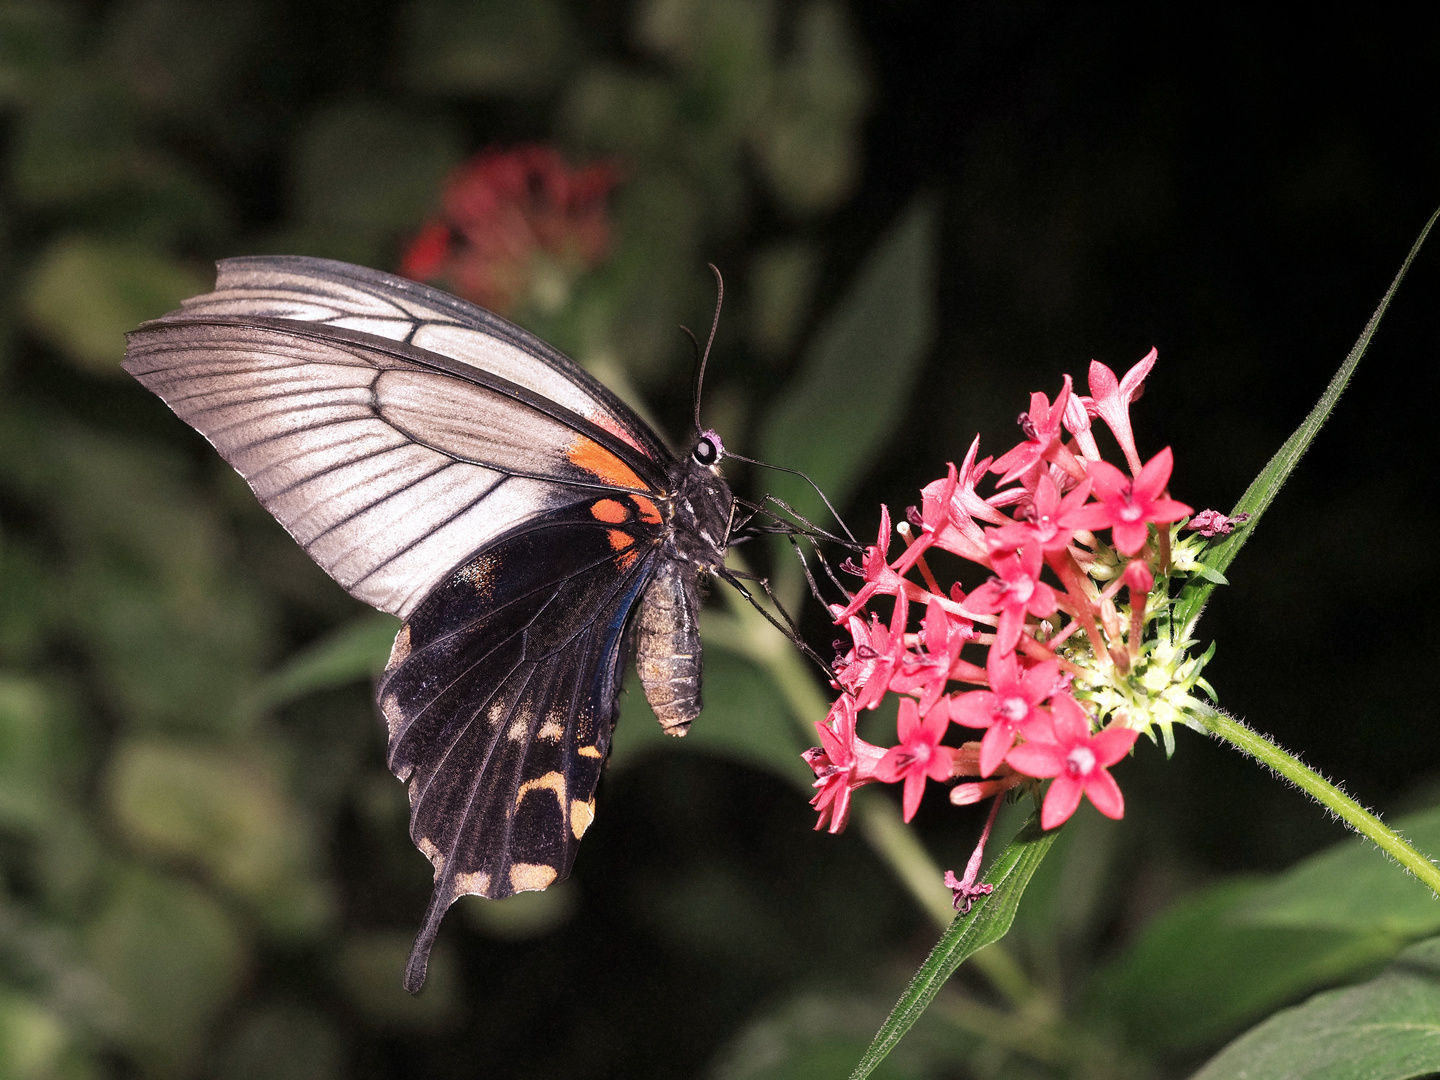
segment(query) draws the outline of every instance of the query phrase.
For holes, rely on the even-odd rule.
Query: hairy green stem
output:
[[[1298,787],[1339,817],[1350,827],[1373,842],[1440,896],[1440,868],[1406,841],[1402,836],[1338,787],[1263,735],[1232,717],[1218,711],[1198,718],[1210,733],[1234,746]]]

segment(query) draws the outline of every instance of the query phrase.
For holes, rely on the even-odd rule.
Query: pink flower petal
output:
[[[1007,724],[997,724],[989,728],[982,739],[979,760],[981,777],[989,777],[1005,760],[1015,743],[1015,731]],[[1028,770],[1015,766],[1023,772]]]
[[[1114,522],[1112,530],[1112,539],[1116,550],[1127,556],[1131,556],[1137,553],[1144,545],[1148,537],[1148,525],[1144,520],[1136,522]]]
[[[998,700],[996,695],[990,691],[981,690],[964,693],[953,699],[950,706],[950,719],[955,723],[974,728],[989,728],[995,721],[994,713]]]
[[[1163,491],[1170,478],[1173,468],[1173,455],[1170,447],[1165,447],[1150,459],[1141,469],[1133,484],[1133,496],[1136,501],[1151,501]]]
[[[1084,786],[1086,794],[1094,806],[1104,815],[1113,819],[1123,818],[1124,802],[1119,786],[1108,772],[1102,769],[1098,769],[1087,778]]]
[[[917,811],[923,796],[926,782],[926,777],[924,773],[918,770],[913,770],[906,776],[902,801],[903,805],[903,820],[907,823],[911,821]]]
[[[1013,747],[1005,758],[1005,762],[1022,774],[1038,778],[1045,778],[1058,776],[1066,770],[1066,751],[1059,744],[1036,741],[1032,741]]]
[[[876,778],[883,782],[890,783],[896,782],[906,775],[906,770],[911,756],[907,746],[901,745],[890,749],[881,757],[874,770]]]
[[[897,730],[900,743],[904,745],[915,743],[922,733],[922,726],[919,715],[917,703],[912,699],[907,697],[900,700]]]
[[[1053,780],[1042,806],[1041,823],[1043,829],[1048,830],[1055,828],[1067,821],[1078,807],[1083,791],[1081,783],[1074,778],[1062,774]]]
[[[1138,738],[1139,732],[1134,730],[1120,727],[1111,727],[1093,736],[1090,741],[1090,749],[1095,753],[1097,762],[1100,766],[1108,768],[1121,760],[1128,754]]]
[[[1080,705],[1068,694],[1060,694],[1055,696],[1051,703],[1051,711],[1056,737],[1059,744],[1067,749],[1078,744],[1083,745],[1088,742],[1090,731],[1088,716]]]

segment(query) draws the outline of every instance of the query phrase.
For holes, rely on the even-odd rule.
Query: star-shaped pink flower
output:
[[[897,731],[900,743],[886,752],[875,768],[876,777],[890,784],[904,779],[903,804],[903,820],[909,823],[918,809],[927,779],[944,780],[951,777],[954,749],[940,744],[949,724],[948,711],[943,702],[930,710],[922,720],[917,703],[907,696],[900,701]]]
[[[891,689],[901,693],[920,692],[920,712],[927,713],[943,694],[964,645],[975,638],[973,625],[969,620],[946,611],[941,604],[932,600],[928,607],[920,636],[924,646],[924,652],[913,650],[907,654],[904,669],[891,680]]]
[[[1048,830],[1065,823],[1078,806],[1082,795],[1086,795],[1101,813],[1113,819],[1122,818],[1124,810],[1123,795],[1108,769],[1128,754],[1138,736],[1136,730],[1112,726],[1092,736],[1085,710],[1067,693],[1052,698],[1050,732],[1045,732],[1038,726],[1027,732],[1027,741],[1011,749],[1005,761],[1019,772],[1038,778],[1054,777],[1042,807],[1041,826]]]
[[[975,486],[986,473],[990,464],[989,457],[977,462],[979,439],[976,435],[958,471],[951,463],[945,479],[933,482],[922,489],[922,509],[917,524],[928,543],[984,565],[988,559],[983,531],[976,520],[1001,525],[1009,519],[975,492]],[[917,542],[896,563],[897,572],[904,573],[925,549]]]
[[[1043,461],[1055,460],[1069,471],[1080,471],[1071,454],[1062,445],[1062,422],[1072,390],[1072,382],[1068,375],[1053,407],[1045,394],[1037,392],[1031,395],[1030,409],[1018,419],[1027,438],[994,462],[989,471],[1002,475],[999,484],[1007,484],[1026,473]]]
[[[1017,548],[1027,543],[1037,543],[1046,554],[1063,550],[1069,543],[1076,529],[1077,513],[1089,497],[1092,483],[1088,478],[1062,498],[1057,482],[1048,473],[1039,476],[1027,517],[989,533],[987,539],[991,550]]]
[[[833,705],[826,721],[815,723],[822,746],[809,749],[801,755],[815,773],[817,793],[810,803],[818,812],[817,831],[829,825],[828,831],[833,834],[841,833],[847,825],[852,790],[876,780],[875,768],[886,751],[859,738],[856,732],[856,713],[853,697],[843,693]]]
[[[966,609],[983,614],[1000,613],[994,648],[1002,652],[1013,652],[1019,639],[1027,613],[1045,619],[1057,609],[1057,600],[1054,590],[1039,579],[1043,553],[1038,544],[1026,544],[1013,553],[991,557],[995,574],[966,597]]]
[[[879,533],[875,545],[865,549],[861,567],[858,571],[848,558],[841,568],[851,572],[859,572],[863,577],[865,583],[848,605],[837,614],[836,621],[857,611],[875,595],[894,595],[903,589],[904,583],[900,574],[890,568],[888,561],[888,550],[891,534],[891,522],[887,507],[882,504]]]
[[[888,629],[875,621],[869,631],[870,642],[869,655],[863,655],[857,644],[856,656],[866,662],[874,660],[864,684],[856,693],[856,710],[874,709],[889,689],[893,677],[904,668],[907,657],[905,634],[908,618],[908,600],[903,590],[895,597],[895,607]]]
[[[1015,741],[1016,735],[1027,732],[1045,721],[1045,714],[1038,706],[1055,692],[1058,686],[1059,666],[1056,661],[1046,661],[1023,670],[1015,653],[1001,653],[996,649],[990,649],[986,665],[990,688],[961,694],[951,701],[950,719],[963,726],[987,729],[981,743],[979,759],[980,776],[988,777],[1002,764]]]
[[[1143,466],[1133,480],[1107,461],[1089,462],[1088,471],[1093,483],[1092,491],[1098,502],[1078,509],[1073,516],[1076,527],[1094,529],[1111,527],[1115,549],[1128,556],[1137,553],[1146,541],[1149,523],[1168,524],[1191,514],[1191,508],[1173,499],[1162,497],[1173,468],[1173,455],[1167,446]]]

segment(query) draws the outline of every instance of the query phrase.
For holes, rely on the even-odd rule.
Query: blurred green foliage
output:
[[[865,173],[893,181],[861,151],[904,120],[903,86],[880,131],[864,127],[881,100],[852,10],[829,0],[651,0],[601,5],[545,0],[421,0],[281,5],[265,0],[12,0],[0,6],[0,878],[0,1078],[459,1076],[670,1076],[704,1067],[716,1078],[839,1076],[854,1064],[935,934],[859,841],[810,835],[801,729],[755,656],[708,641],[706,715],[683,744],[662,738],[638,692],[628,693],[596,824],[571,883],[493,904],[466,899],[446,924],[423,996],[403,994],[399,974],[429,888],[428,867],[407,840],[405,792],[387,772],[366,682],[383,660],[395,621],[365,612],[315,569],[212,452],[118,371],[123,332],[207,287],[214,258],[254,252],[320,254],[388,269],[437,202],[445,173],[475,150],[522,141],[553,141],[577,162],[607,157],[621,166],[610,259],[555,302],[516,314],[679,432],[688,420],[690,357],[676,324],[703,325],[714,301],[708,259],[724,267],[731,292],[705,407],[729,446],[811,472],[839,502],[856,496],[903,424],[937,336],[941,200],[931,193],[855,203]],[[1110,824],[1079,817],[1038,872],[1006,944],[1030,994],[1028,1011],[1003,979],[957,978],[876,1077],[1177,1075],[1244,1026],[1324,985],[1375,976],[1344,993],[1393,1020],[1431,956],[1424,944],[1376,974],[1409,943],[1439,930],[1431,903],[1372,854],[1349,845],[1285,873],[1219,882],[1139,931],[1106,891],[1128,872]],[[738,474],[737,484],[782,494],[810,516],[823,510],[805,485]],[[1057,306],[1069,291],[1042,259],[1005,248]],[[970,835],[936,831],[946,865],[960,865]],[[1285,1020],[1279,1041],[1337,999],[1321,997]],[[1407,823],[1420,846],[1440,850],[1434,815]],[[980,399],[991,376],[975,371],[964,392]]]

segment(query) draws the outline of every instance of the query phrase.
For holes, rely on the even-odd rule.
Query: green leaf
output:
[[[819,995],[812,992],[766,1008],[715,1056],[706,1074],[714,1080],[830,1080],[843,1075],[867,1045],[870,1034],[884,1017],[884,1002],[878,999]],[[878,1080],[888,1080],[950,1073],[944,1067],[954,1065],[954,1046],[926,1047],[916,1055],[914,1038],[877,1068],[872,1075]],[[943,1057],[937,1050],[953,1051]]]
[[[403,35],[406,41],[405,71],[411,85],[423,91],[482,96],[497,95],[520,97],[544,94],[561,83],[577,50],[577,36],[566,6],[552,0],[531,0],[519,5],[503,0],[413,0],[402,12]]]
[[[376,678],[384,667],[401,623],[395,617],[371,612],[348,623],[291,656],[261,683],[247,703],[252,712],[272,709],[314,692]]]
[[[112,810],[121,831],[134,846],[150,854],[203,868],[217,883],[246,899],[273,932],[286,937],[305,936],[321,928],[332,914],[332,899],[313,875],[318,859],[308,821],[286,792],[277,771],[255,754],[148,740],[123,744],[112,757],[109,787]]]
[[[956,917],[917,972],[853,1072],[850,1080],[861,1080],[869,1076],[919,1018],[959,964],[980,949],[1002,938],[1009,929],[1025,888],[1058,834],[1041,830],[1036,816],[1031,817],[987,872],[983,880],[994,885],[992,894],[979,898],[968,915]]]
[[[1381,932],[1412,939],[1440,932],[1440,904],[1427,886],[1405,872],[1371,842],[1355,837],[1307,859],[1257,891],[1240,912],[1247,923],[1275,927],[1305,927],[1361,932]],[[1395,824],[1398,831],[1423,853],[1440,852],[1440,807],[1405,817]]]
[[[1215,585],[1229,585],[1228,580],[1223,573],[1211,567],[1202,564],[1198,566],[1195,571],[1195,575]]]
[[[1405,942],[1394,934],[1256,925],[1243,918],[1247,907],[1268,885],[1263,880],[1239,879],[1211,887],[1171,908],[1149,925],[1141,937],[1120,959],[1100,971],[1087,993],[1082,1010],[1094,1023],[1122,1028],[1130,1044],[1158,1053],[1182,1053],[1207,1046],[1287,1001],[1328,982],[1333,982],[1390,958]]]
[[[179,306],[180,301],[205,290],[210,282],[185,266],[155,252],[139,247],[107,243],[79,236],[58,239],[40,256],[22,291],[21,304],[29,327],[76,364],[94,374],[118,377],[124,376],[119,364],[125,349],[124,334],[146,320],[156,318]]]
[[[235,922],[223,907],[198,887],[181,880],[132,871],[127,874],[86,934],[93,965],[122,1004],[119,1038],[140,1059],[161,1076],[189,1074],[207,1041],[210,1027],[240,983],[247,956],[246,944]]]
[[[769,463],[806,472],[840,509],[897,427],[934,334],[934,254],[935,206],[928,197],[918,198],[868,257],[854,281],[804,355],[799,372],[764,424],[760,456]],[[810,520],[824,524],[827,516],[818,495],[799,478],[777,473],[769,488]]]
[[[803,8],[797,21],[794,52],[779,72],[771,102],[752,139],[759,167],[780,199],[791,208],[805,214],[829,210],[841,203],[851,192],[860,171],[859,125],[869,94],[861,53],[840,6],[823,0],[813,0]]]
[[[1351,1080],[1396,1080],[1431,1075],[1440,1070],[1440,939],[1432,939],[1410,948],[1379,976],[1362,985],[1319,994],[1300,1006],[1279,1013],[1232,1043],[1195,1074],[1192,1080]]]
[[[437,207],[446,174],[462,159],[461,139],[450,125],[432,116],[416,115],[398,108],[353,102],[332,106],[313,115],[298,136],[293,173],[294,212],[299,224],[295,232],[273,239],[272,243],[313,254],[336,257],[371,265],[393,259],[395,243],[418,228]]]
[[[1205,565],[1222,574],[1252,534],[1259,521],[1329,417],[1367,348],[1400,285],[1440,214],[1438,209],[1426,223],[1386,292],[1352,348],[1312,410],[1252,482],[1231,512],[1232,516],[1247,512],[1251,519],[1205,553]],[[1176,607],[1176,618],[1182,629],[1179,638],[1188,638],[1217,582],[1193,579],[1180,594]]]

